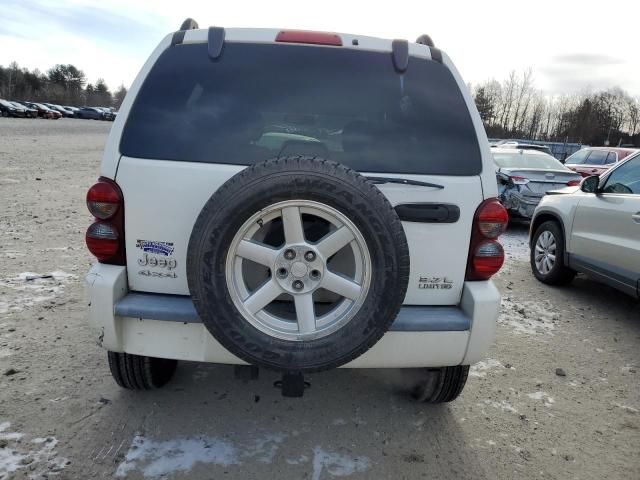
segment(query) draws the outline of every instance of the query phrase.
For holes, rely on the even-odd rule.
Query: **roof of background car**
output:
[[[587,147],[580,150],[578,151],[585,150],[600,150],[616,152],[624,152],[631,153],[636,152],[640,150],[639,148],[621,147]]]

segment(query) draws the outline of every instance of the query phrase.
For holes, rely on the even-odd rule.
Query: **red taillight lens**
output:
[[[289,31],[281,31],[277,34],[275,42],[314,44],[321,45],[342,46],[342,39],[337,34],[322,32],[287,30]]]
[[[580,186],[581,182],[581,180],[569,180],[566,185],[569,186]]]
[[[120,190],[114,182],[101,179],[97,183],[92,186],[87,193],[86,200],[89,211],[97,218],[103,220],[111,218],[117,211],[122,199]]]
[[[122,193],[118,185],[111,179],[100,177],[97,183],[90,188],[86,197],[88,209],[97,220],[87,229],[85,238],[88,249],[100,262],[117,265],[126,265],[124,237],[124,201]]]
[[[493,199],[493,200],[483,203],[476,214],[477,225],[480,232],[485,238],[496,238],[504,232],[508,223],[508,214],[506,210],[497,200]]]
[[[466,280],[486,280],[499,271],[504,261],[504,251],[502,247],[495,239],[506,230],[508,222],[508,214],[506,210],[497,199],[493,198],[484,201],[478,208],[475,215],[472,230],[466,276]]]
[[[492,240],[484,242],[477,246],[472,258],[473,268],[478,277],[482,279],[488,279],[500,270],[504,261],[504,254],[503,247],[497,242]]]
[[[90,252],[101,262],[107,261],[114,257],[119,250],[120,244],[118,233],[111,224],[102,222],[95,222],[88,229],[85,237],[87,246]]]

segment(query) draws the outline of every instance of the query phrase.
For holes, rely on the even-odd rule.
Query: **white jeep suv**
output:
[[[123,388],[146,389],[161,386],[170,379],[179,360],[249,365],[283,372],[283,391],[299,392],[303,373],[335,368],[402,368],[421,375],[413,394],[423,401],[438,402],[454,400],[465,385],[469,365],[481,359],[492,341],[500,303],[499,293],[489,278],[502,266],[504,251],[496,239],[505,229],[508,214],[498,202],[492,157],[482,124],[469,92],[449,58],[424,35],[415,43],[347,34],[261,29],[200,29],[189,19],[180,30],[164,38],[145,64],[130,89],[111,130],[103,157],[100,180],[87,193],[88,208],[96,219],[86,233],[87,248],[99,259],[86,278],[90,297],[89,319],[108,354],[112,375]]]
[[[580,189],[569,193],[568,189],[547,193],[535,210],[530,229],[531,267],[534,274],[540,281],[550,284],[568,284],[579,271],[635,297],[640,297],[640,153],[629,157],[600,177],[592,175],[583,180]]]

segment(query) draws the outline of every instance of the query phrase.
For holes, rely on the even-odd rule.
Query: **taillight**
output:
[[[120,265],[126,265],[124,234],[124,202],[122,193],[119,187],[114,181],[104,177],[100,177],[97,183],[90,188],[87,194],[87,206],[90,212],[95,217],[95,222],[88,228],[85,238],[88,249],[101,263]]]
[[[493,198],[484,201],[478,208],[475,214],[472,229],[466,276],[466,280],[486,280],[499,271],[504,261],[504,251],[501,245],[496,240],[506,229],[508,222],[508,214],[506,210],[497,199]]]
[[[122,199],[121,198],[120,190],[115,183],[106,181],[102,179],[88,190],[86,199],[88,208],[91,214],[100,219],[105,220],[111,218],[117,211]]]
[[[341,37],[333,33],[319,32],[292,30],[288,30],[286,31],[280,31],[277,35],[275,41],[285,43],[298,43],[322,45],[343,46]]]
[[[566,185],[569,186],[580,186],[581,184],[581,180],[569,180]]]
[[[491,199],[482,203],[476,214],[475,218],[479,232],[486,238],[495,239],[504,232],[508,223],[508,214],[505,208],[495,199]]]
[[[527,178],[518,176],[510,176],[509,179],[513,184],[519,185],[523,185],[528,183],[529,181]]]

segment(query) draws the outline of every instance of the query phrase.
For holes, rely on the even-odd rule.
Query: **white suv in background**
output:
[[[546,194],[535,211],[530,230],[531,265],[534,275],[545,284],[560,284],[570,282],[578,271],[585,273],[594,278],[635,297],[640,296],[640,152],[627,158],[601,177],[592,176],[585,179],[578,191],[567,194],[567,189]]]
[[[356,35],[262,29],[197,29],[194,21],[186,21],[181,30],[165,37],[147,61],[127,94],[107,141],[98,182],[88,191],[87,204],[95,220],[86,233],[88,249],[99,259],[86,278],[90,297],[89,319],[108,355],[113,378],[125,389],[146,389],[161,386],[172,377],[177,359],[263,367],[283,372],[283,393],[300,394],[304,373],[334,368],[403,368],[416,376],[414,395],[422,401],[439,402],[454,400],[465,385],[469,365],[481,359],[492,342],[501,298],[490,278],[502,265],[504,253],[496,239],[505,229],[508,215],[497,199],[493,162],[481,120],[465,85],[449,58],[424,35],[415,43]]]

